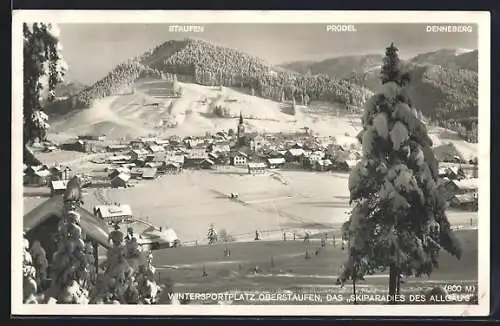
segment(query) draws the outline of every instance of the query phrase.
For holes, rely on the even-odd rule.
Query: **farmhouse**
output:
[[[145,162],[161,162],[165,160],[167,156],[168,155],[164,152],[155,152],[157,153],[149,154],[145,157]]]
[[[448,143],[448,144],[438,146],[433,149],[436,158],[438,162],[462,163],[466,163],[462,155],[452,143]]]
[[[212,169],[215,164],[216,163],[212,160],[208,158],[206,159],[205,159],[200,163],[200,167],[203,169]]]
[[[451,180],[454,180],[459,179],[464,177],[462,175],[460,178],[459,173],[461,172],[458,166],[454,165],[450,166],[442,166],[441,163],[438,169],[438,176],[442,178],[447,178]]]
[[[144,170],[145,169],[135,167],[130,170],[130,175],[132,179],[135,179],[142,178],[142,177]]]
[[[131,160],[136,160],[145,156],[148,154],[148,151],[147,151],[143,149],[133,149],[127,154],[129,155]]]
[[[42,246],[46,251],[47,260],[50,268],[52,263],[54,254],[57,250],[57,246],[54,241],[54,237],[57,237],[58,231],[58,226],[63,218],[64,214],[61,203],[62,199],[60,196],[55,196],[42,203],[32,210],[23,216],[23,229],[29,242],[39,241]],[[81,219],[80,226],[88,241],[92,243],[93,247],[95,265],[98,266],[98,246],[100,245],[105,248],[109,248],[109,244],[107,240],[108,236],[108,228],[104,221],[94,216],[83,208],[78,208]]]
[[[129,156],[125,155],[116,155],[117,154],[107,157],[107,161],[111,163],[116,163],[121,161],[122,162],[127,161],[131,158]]]
[[[127,187],[129,179],[130,181],[130,177],[131,179],[130,174],[122,173],[121,173],[120,174],[114,177],[111,181],[111,186],[116,188],[121,187]]]
[[[450,201],[450,206],[454,208],[465,210],[473,211],[477,211],[478,209],[478,196],[476,191],[475,193],[471,193],[461,194],[455,195]]]
[[[118,152],[123,151],[128,149],[128,145],[122,144],[111,144],[113,145],[108,145],[106,149],[107,149],[108,152]]]
[[[83,140],[103,141],[106,139],[106,136],[104,135],[82,135],[78,136],[78,139]]]
[[[152,154],[164,151],[165,150],[163,146],[157,145],[152,145],[154,144],[150,145],[147,148],[151,154]]]
[[[332,164],[331,160],[327,159],[321,159],[317,161],[316,161],[314,165],[315,170],[320,171],[326,171],[330,169],[332,165]]]
[[[478,166],[473,164],[461,164],[455,163],[439,162],[439,168],[438,172],[440,177],[446,177],[450,179],[478,178]]]
[[[57,166],[54,166],[49,169],[51,173],[52,177],[52,180],[57,180],[68,179],[69,177],[68,173],[72,170],[68,167],[63,167],[59,165],[55,165]]]
[[[160,146],[164,147],[168,145],[169,145],[169,140],[163,139],[158,139],[154,141],[154,144]]]
[[[154,161],[156,162],[146,162],[144,166],[146,168],[160,168],[163,164],[163,162],[158,162]]]
[[[129,219],[133,216],[131,208],[129,205],[124,205],[118,204],[120,205],[99,205],[94,207],[93,211],[95,216],[105,220],[108,222],[118,222]]]
[[[208,152],[208,157],[213,160],[216,161],[219,157],[219,153],[214,152],[210,152],[209,154]]]
[[[285,160],[288,162],[300,162],[305,152],[303,149],[299,148],[291,148],[285,152]]]
[[[90,151],[89,147],[88,142],[81,140],[77,140],[76,142],[72,143],[66,143],[61,145],[61,149],[65,150],[70,151],[87,152]]]
[[[190,150],[187,155],[184,156],[184,167],[199,167],[201,162],[207,158],[208,157],[206,152],[202,150]]]
[[[139,139],[143,144],[147,145],[156,144],[154,143],[158,140],[154,137],[139,137]]]
[[[50,184],[51,196],[62,194],[64,194],[65,191],[67,186],[68,180],[59,180],[57,181],[51,181]]]
[[[143,149],[144,147],[144,142],[143,144],[142,140],[137,139],[135,140],[131,140],[129,144],[132,149]]]
[[[277,157],[279,158],[268,158],[267,160],[267,164],[270,169],[274,169],[283,167],[285,163],[285,158],[281,157]]]
[[[129,174],[130,174],[130,170],[127,168],[123,167],[120,167],[113,169],[111,173],[107,176],[112,179],[116,177],[117,176],[122,173]]]
[[[467,178],[478,178],[478,165],[476,164],[462,164],[460,167],[466,179]]]
[[[143,172],[142,177],[144,179],[155,179],[158,175],[157,168],[146,168],[142,170],[144,171]]]
[[[248,155],[242,152],[231,152],[230,155],[230,164],[236,166],[245,166],[247,163],[248,159]]]
[[[135,165],[137,167],[144,167],[146,163],[145,158],[139,158],[137,159],[132,161]]]
[[[24,184],[33,185],[46,185],[51,179],[51,173],[49,169],[48,169],[46,165],[42,165],[44,166],[36,166],[38,167],[33,166],[28,168],[25,173],[26,173],[24,179]]]
[[[182,167],[179,163],[175,162],[164,162],[164,164],[163,166],[159,168],[159,172],[163,173],[172,174],[176,174],[182,171]]]
[[[181,155],[169,155],[165,157],[165,162],[173,162],[178,164],[182,167],[184,164],[185,160],[185,156]]]
[[[248,165],[248,173],[251,174],[261,174],[265,172],[267,167],[265,163],[257,162],[249,162]]]
[[[230,150],[230,146],[227,144],[214,144],[212,150],[213,152],[218,153],[228,153],[232,150]]]
[[[445,195],[448,200],[452,200],[453,196],[458,195],[477,192],[478,190],[478,179],[469,179],[457,180],[453,180],[446,179],[444,182]]]

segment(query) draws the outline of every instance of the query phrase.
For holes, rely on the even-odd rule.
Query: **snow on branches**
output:
[[[55,99],[55,87],[62,82],[68,67],[61,52],[62,48],[59,43],[59,30],[56,25],[51,23],[38,22],[33,24],[23,23],[23,34],[24,38],[23,47],[23,73],[24,95],[23,104],[25,143],[33,141],[37,138],[45,138],[46,131],[49,126],[46,119],[40,119],[40,113],[45,100],[52,101]]]
[[[152,265],[152,256],[151,252],[142,251],[135,237],[125,239],[118,226],[112,231],[109,236],[112,246],[107,253],[107,259],[104,263],[105,271],[98,283],[93,294],[93,303],[116,304],[156,304],[160,296],[161,288],[157,284],[155,278],[155,269]]]
[[[445,214],[445,202],[437,185],[437,162],[431,147],[432,143],[425,126],[418,118],[405,91],[405,82],[398,80],[403,74],[393,67],[384,67],[386,75],[379,93],[374,95],[365,103],[362,121],[363,130],[359,137],[362,141],[363,157],[350,173],[348,185],[354,205],[348,224],[351,242],[351,247],[346,271],[352,271],[353,264],[361,275],[394,266],[406,274],[430,274],[437,264],[438,252],[442,248],[460,258],[460,245],[452,232]],[[385,63],[398,62],[397,58],[392,58]],[[392,52],[392,47],[387,49],[394,56]]]

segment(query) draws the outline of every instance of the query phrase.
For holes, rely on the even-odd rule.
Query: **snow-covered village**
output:
[[[420,35],[408,26],[394,24],[400,33],[371,24],[383,37],[369,41],[368,27],[357,27],[356,37],[366,40],[348,50],[357,55],[346,55],[323,37],[276,37],[277,27],[263,24],[261,33],[252,31],[253,26],[240,26],[233,33],[256,34],[291,51],[285,56],[278,47],[246,46],[230,37],[231,31],[207,23],[195,39],[180,30],[168,31],[169,24],[136,26],[132,24],[55,24],[40,22],[23,24],[23,97],[23,303],[28,304],[249,304],[253,302],[176,296],[172,293],[273,290],[284,291],[388,295],[394,305],[396,296],[419,293],[424,297],[462,293],[478,286],[478,240],[479,180],[477,36],[467,41],[449,34],[436,34],[428,45],[423,32],[417,47],[403,35]],[[303,61],[300,50],[306,46],[327,59]],[[469,290],[467,304],[477,304],[477,292]],[[446,288],[449,284],[462,284],[461,290]],[[130,37],[120,39],[120,29]],[[94,55],[99,47],[106,55]]]

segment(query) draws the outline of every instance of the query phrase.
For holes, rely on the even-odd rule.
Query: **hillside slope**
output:
[[[331,58],[317,62],[311,61],[300,61],[288,63],[281,66],[287,69],[295,71],[304,74],[308,73],[315,74],[324,74],[341,79],[344,78],[348,78],[354,73],[359,74],[371,70],[375,67],[379,67],[382,61],[383,55],[373,54],[368,55],[346,56]]]
[[[456,49],[442,49],[431,52],[423,53],[416,56],[408,61],[416,64],[431,65],[438,65],[444,68],[449,69],[465,69],[477,72],[478,70],[478,50]]]
[[[149,96],[149,88],[155,88],[154,82],[138,80],[134,85],[136,92],[132,94],[112,95],[95,101],[89,109],[73,111],[63,115],[53,115],[50,122],[52,133],[63,133],[69,136],[88,134],[100,135],[104,134],[113,139],[152,135],[168,136],[173,135],[185,136],[190,135],[202,135],[208,132],[212,133],[221,130],[235,129],[240,111],[244,116],[246,128],[249,132],[257,131],[278,132],[298,131],[306,126],[323,135],[331,135],[341,139],[345,138],[345,133],[349,134],[347,144],[356,141],[354,137],[359,131],[358,119],[354,122],[350,119],[336,116],[337,111],[344,113],[344,107],[320,102],[313,102],[308,109],[298,104],[295,115],[287,113],[290,103],[282,103],[250,95],[231,88],[206,86],[190,83],[179,83],[183,90],[182,98],[166,98]],[[224,116],[215,115],[215,106],[221,106],[227,109]]]
[[[409,86],[409,94],[413,104],[426,116],[438,120],[457,120],[478,117],[478,77],[477,73],[469,70],[461,69],[448,69],[440,66],[422,65],[418,65],[410,63],[405,63],[406,67],[410,73],[411,78]],[[378,71],[371,71],[349,78],[349,81],[353,82],[368,88],[376,92],[381,85],[378,73]]]
[[[477,119],[478,113],[477,101],[478,86],[477,75],[478,51],[462,49],[441,49],[431,52],[421,53],[406,61],[402,60],[402,65],[409,71],[412,78],[409,92],[414,104],[428,117],[441,120],[460,120],[472,117]],[[329,59],[317,62],[298,62],[286,64],[283,67],[303,73],[309,71],[314,74],[319,73],[325,73],[331,77],[342,78],[347,81],[369,89],[376,92],[381,85],[379,77],[380,65],[382,61],[382,55],[362,55],[358,56],[347,56]]]
[[[361,129],[360,116],[346,113],[343,106],[334,105],[325,102],[315,101],[308,108],[298,105],[294,116],[286,112],[290,104],[284,104],[243,93],[234,89],[205,86],[189,83],[179,83],[183,89],[183,97],[174,99],[154,97],[148,95],[148,87],[157,87],[150,79],[146,82],[139,80],[134,85],[137,89],[136,93],[110,96],[96,101],[89,109],[70,112],[59,116],[55,115],[51,116],[51,134],[58,133],[62,136],[69,137],[80,135],[107,135],[107,139],[131,138],[141,136],[156,135],[166,137],[173,135],[184,136],[202,135],[222,130],[236,129],[240,112],[243,116],[247,132],[297,132],[306,126],[321,136],[334,136],[338,143],[347,147],[358,142],[355,137]],[[462,140],[454,133],[442,128],[430,128],[429,132],[435,146],[452,142],[466,158],[477,156],[477,144],[471,144]],[[226,108],[224,117],[215,114],[215,106],[222,106]]]
[[[117,95],[123,87],[129,86],[138,79],[149,75],[160,79],[163,73],[170,73],[178,75],[180,80],[196,83],[207,86],[221,85],[237,87],[248,90],[252,89],[255,95],[268,99],[279,100],[283,98],[290,100],[293,96],[298,102],[307,95],[311,100],[319,100],[351,106],[361,107],[372,92],[362,87],[343,80],[326,76],[303,76],[294,72],[274,67],[261,59],[233,49],[217,45],[203,40],[186,39],[181,41],[174,40],[166,42],[151,51],[118,66],[100,81],[82,91],[77,97],[78,108],[93,106],[91,102],[108,96]]]

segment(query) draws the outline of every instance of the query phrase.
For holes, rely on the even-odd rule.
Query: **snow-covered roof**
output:
[[[169,155],[171,156],[166,156],[165,161],[167,163],[174,163],[183,164],[185,160],[185,157],[181,155]]]
[[[95,206],[95,209],[100,212],[101,216],[104,218],[114,217],[119,216],[132,216],[132,211],[130,206],[128,205],[123,205],[119,204],[121,205],[101,205]]]
[[[267,159],[270,165],[271,164],[283,164],[285,163],[285,159],[283,158],[269,158]]]
[[[39,171],[35,171],[35,174],[40,177],[47,177],[51,175],[51,172],[48,170],[37,170]]]
[[[151,145],[147,147],[149,148],[149,150],[154,153],[164,151],[164,147],[157,145]]]
[[[351,168],[355,166],[359,161],[360,160],[347,160],[344,162],[346,162],[349,168]]]
[[[120,179],[126,182],[131,178],[130,174],[126,173],[122,173],[118,174],[115,178],[116,179]]]
[[[467,193],[465,194],[459,194],[455,195],[453,199],[458,202],[461,203],[467,203],[476,201],[478,199],[477,194],[478,193]]]
[[[155,168],[146,168],[144,169],[143,170],[142,177],[145,178],[153,178],[155,177],[157,173],[157,169]]]
[[[479,181],[479,179],[475,178],[471,178],[469,179],[455,180],[451,181],[460,189],[466,189],[471,190],[478,189]]]
[[[300,148],[291,148],[293,149],[289,149],[288,152],[293,156],[299,156],[304,154],[304,150]]]
[[[252,162],[248,163],[248,165],[249,170],[250,169],[265,168],[266,168],[266,164],[265,163],[257,162]]]
[[[158,139],[160,140],[156,140],[153,142],[157,145],[164,145],[169,144],[169,140],[163,139]]]
[[[55,190],[65,190],[67,187],[68,180],[58,180],[56,181],[51,181],[51,188]]]

